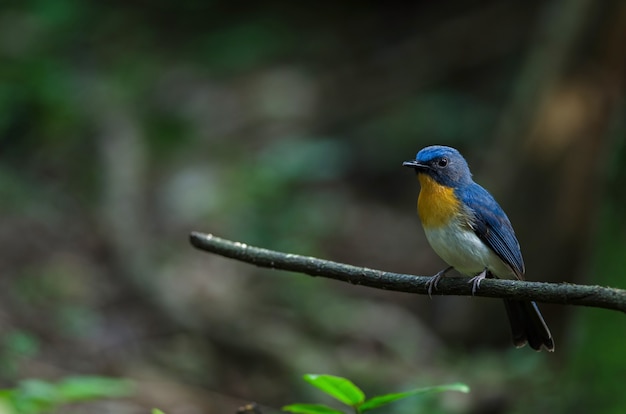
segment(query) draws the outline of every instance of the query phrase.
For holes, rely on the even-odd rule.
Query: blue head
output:
[[[466,161],[460,153],[456,149],[445,146],[430,146],[424,148],[417,153],[415,160],[404,162],[403,166],[413,168],[418,174],[422,173],[428,175],[438,183],[448,187],[457,188],[472,183],[472,176]]]

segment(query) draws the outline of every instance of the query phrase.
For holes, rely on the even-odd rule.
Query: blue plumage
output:
[[[418,209],[427,239],[437,254],[450,266],[433,276],[427,284],[429,295],[441,279],[451,268],[471,277],[472,294],[479,289],[481,280],[489,276],[524,279],[525,269],[520,247],[512,226],[504,211],[488,191],[473,181],[467,162],[456,149],[443,146],[429,146],[418,152],[414,161],[407,161],[402,165],[415,169],[422,187],[418,203]],[[511,326],[513,341],[516,346],[522,346],[527,343],[536,351],[543,347],[550,351],[554,351],[554,343],[550,332],[535,302],[506,299],[505,304]]]
[[[519,244],[510,221],[503,210],[490,193],[477,183],[473,182],[468,185],[454,190],[456,194],[462,202],[471,212],[472,221],[471,225],[476,235],[508,265],[519,279],[523,280],[525,268]]]
[[[472,174],[466,161],[456,149],[444,146],[428,146],[417,153],[415,162],[426,167],[427,173],[440,184],[446,187],[453,188],[456,196],[460,201],[470,220],[470,225],[476,235],[510,268],[517,278],[523,279],[524,265],[519,245],[512,226],[504,211],[488,191],[472,180]]]
[[[457,150],[453,148],[444,146],[429,146],[418,152],[416,156],[415,162],[424,165],[430,165],[429,174],[437,181],[444,186],[455,188],[462,185],[467,185],[473,182],[471,173],[467,162]],[[438,168],[437,163],[445,159],[447,163],[445,168]]]

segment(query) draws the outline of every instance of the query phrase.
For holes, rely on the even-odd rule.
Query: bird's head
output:
[[[417,174],[424,174],[430,177],[440,184],[449,187],[455,188],[472,182],[472,177],[467,162],[463,157],[456,149],[445,146],[428,146],[419,151],[416,156],[415,160],[403,162],[403,166],[414,168]]]

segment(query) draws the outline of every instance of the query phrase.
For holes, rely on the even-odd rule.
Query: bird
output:
[[[415,170],[420,186],[417,208],[425,235],[431,247],[448,266],[431,277],[427,283],[429,297],[443,276],[453,269],[471,278],[473,296],[480,287],[480,282],[486,278],[500,278],[524,280],[525,268],[520,247],[511,223],[504,211],[489,192],[474,181],[468,163],[458,150],[448,146],[434,145],[420,149],[414,160],[406,161],[402,165]],[[535,301],[503,299],[511,329],[513,342],[516,347],[522,347],[527,344],[538,352],[543,348],[550,352],[554,351],[554,339]]]

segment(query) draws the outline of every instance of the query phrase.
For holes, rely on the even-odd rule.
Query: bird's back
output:
[[[471,210],[472,218],[472,228],[477,236],[510,268],[518,279],[523,279],[525,269],[520,247],[511,223],[506,214],[490,193],[477,183],[473,182],[464,189],[458,189],[456,193],[464,205]]]

